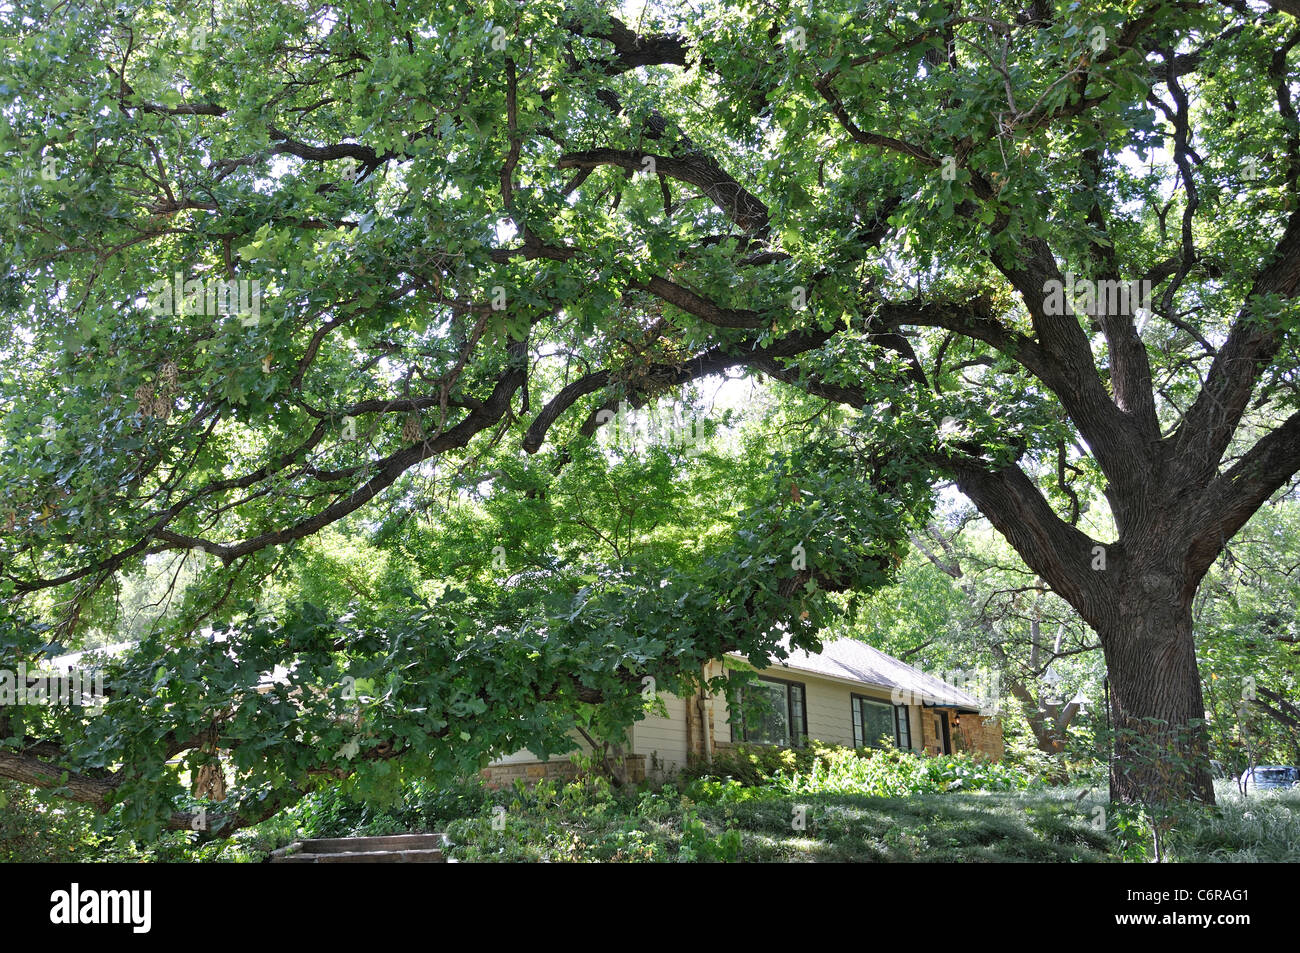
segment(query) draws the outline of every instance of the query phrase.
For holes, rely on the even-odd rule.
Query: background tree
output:
[[[999,676],[998,688],[1017,700],[1037,749],[1056,760],[1057,777],[1065,777],[1064,761],[1071,723],[1087,708],[1090,694],[1094,709],[1101,707],[1101,675],[1095,636],[1064,601],[1055,596],[1003,543],[987,537],[987,526],[971,525],[969,512],[951,532],[933,521],[913,537],[913,544],[930,564],[959,588],[966,603],[955,617],[960,635],[956,643],[979,659],[986,659]]]
[[[1300,580],[1297,576],[1300,528],[1294,491],[1260,511],[1229,546],[1209,574],[1195,605],[1198,652],[1202,665],[1214,756],[1233,774],[1239,776],[1251,763],[1300,764],[1300,616]]]

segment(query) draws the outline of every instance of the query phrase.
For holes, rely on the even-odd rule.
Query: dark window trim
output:
[[[854,723],[858,716],[859,708],[859,701],[866,701],[891,707],[893,714],[892,723],[895,746],[903,750],[911,750],[911,736],[910,713],[907,705],[894,704],[891,700],[851,692],[851,716],[850,723],[851,729],[855,727]],[[900,710],[908,725],[909,744],[907,748],[903,749],[899,727]],[[869,746],[865,734],[865,720],[863,726],[863,746]],[[855,743],[857,739],[855,731],[854,738]]]
[[[808,706],[806,684],[800,681],[764,676],[756,676],[756,681],[781,684],[799,689],[801,700],[799,723],[796,730],[796,720],[794,716],[794,700],[792,692],[786,692],[787,710],[787,723],[790,727],[792,736],[790,742],[792,747],[802,747],[807,743],[808,733]],[[750,742],[746,737],[746,731],[743,721],[743,701],[738,712],[740,716],[741,739],[744,743],[765,744],[765,742]],[[736,719],[728,717],[733,744],[736,740]]]
[[[912,751],[912,732],[909,707],[905,704],[895,704],[895,723],[896,745],[900,750]],[[906,726],[907,740],[906,748],[902,742],[902,731],[899,726],[901,721]]]

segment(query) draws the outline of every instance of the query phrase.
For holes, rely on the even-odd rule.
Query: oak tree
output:
[[[843,408],[848,427],[781,465],[735,522],[735,536],[669,585],[684,624],[614,658],[674,657],[679,671],[737,641],[761,655],[778,620],[812,639],[799,590],[878,584],[933,473],[954,481],[1038,575],[1097,632],[1107,662],[1118,745],[1115,796],[1211,799],[1190,607],[1220,549],[1300,468],[1294,334],[1300,273],[1300,137],[1292,79],[1300,30],[1288,3],[1262,12],[1241,2],[886,2],[653,4],[628,21],[602,0],[489,1],[464,8],[423,2],[15,2],[0,9],[0,241],[5,264],[0,589],[9,598],[8,652],[39,653],[41,632],[74,633],[115,578],[156,554],[192,551],[218,566],[195,623],[227,623],[235,597],[296,546],[334,524],[409,503],[416,479],[450,479],[465,462],[508,444],[563,471],[613,413],[713,375],[746,371]],[[0,772],[104,805],[146,795],[144,762],[234,742],[241,770],[260,770],[264,807],[312,773],[417,754],[449,768],[475,746],[546,739],[541,701],[605,699],[637,666],[597,667],[554,605],[544,634],[506,627],[487,644],[438,616],[345,620],[299,614],[292,626],[246,615],[231,630],[242,659],[191,644],[143,644],[126,667],[155,690],[131,703],[162,727],[151,737],[69,723],[6,732]],[[344,649],[432,674],[424,725],[393,708],[359,741],[336,719],[301,720],[310,691],[255,704],[246,676],[292,659],[312,672]],[[626,586],[597,586],[612,620],[653,615],[655,585],[645,569]],[[1100,539],[1078,527],[1078,496],[1103,491],[1115,530]],[[816,519],[829,545],[802,570],[786,565]],[[204,677],[226,693],[201,718]],[[528,730],[490,719],[517,704]],[[259,747],[287,758],[279,769],[257,768]],[[81,730],[84,757],[54,738]],[[312,760],[336,740],[346,757]],[[814,492],[780,499],[792,480]]]

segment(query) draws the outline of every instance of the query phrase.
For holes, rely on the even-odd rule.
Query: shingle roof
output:
[[[911,704],[939,704],[979,710],[982,704],[979,698],[855,639],[842,638],[824,641],[821,653],[813,654],[797,648],[790,649],[788,641],[782,641],[791,654],[785,661],[771,659],[772,669],[783,668],[851,680],[867,686],[905,694],[904,701]],[[736,652],[732,657],[745,658]]]

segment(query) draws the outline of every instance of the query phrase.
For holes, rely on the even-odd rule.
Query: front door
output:
[[[940,754],[951,754],[951,742],[949,725],[946,711],[937,710],[933,712],[934,718],[934,727],[936,743],[941,747]]]

